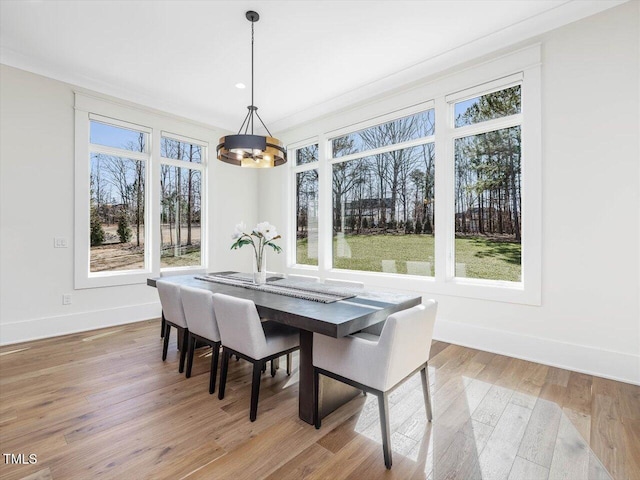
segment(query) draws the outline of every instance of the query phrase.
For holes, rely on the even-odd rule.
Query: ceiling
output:
[[[250,101],[250,24],[245,17],[246,10],[257,10],[261,17],[255,26],[255,105],[273,133],[468,60],[619,4],[623,0],[517,0],[341,1],[160,1],[131,0],[127,1],[2,0],[0,4],[0,62],[229,130],[238,130]],[[248,85],[244,91],[235,87],[238,81]]]

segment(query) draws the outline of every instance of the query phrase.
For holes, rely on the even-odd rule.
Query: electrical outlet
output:
[[[70,305],[72,302],[72,295],[70,294],[63,294],[62,303],[64,305]]]
[[[63,237],[54,237],[54,248],[68,248],[68,242],[67,238]]]

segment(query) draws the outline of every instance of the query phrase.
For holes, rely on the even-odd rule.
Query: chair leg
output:
[[[421,376],[426,412],[427,419],[430,423],[432,420],[432,410],[430,390],[428,374],[428,366],[426,363],[424,367],[420,372]]]
[[[191,377],[195,345],[195,339],[190,333],[188,336],[187,358],[186,379]]]
[[[287,365],[286,372],[289,377],[291,374],[292,356],[291,352],[290,354],[289,352],[286,357],[287,363]]]
[[[160,337],[162,338],[164,337],[165,329],[165,319],[164,314],[162,311],[161,324],[161,330]]]
[[[165,328],[164,339],[163,347],[162,360],[165,361],[167,356],[169,342],[171,326],[169,324],[165,324]]]
[[[215,386],[217,373],[219,354],[220,346],[220,342],[214,342],[212,346],[212,358],[210,376],[209,393],[213,394],[215,390]]]
[[[188,347],[188,340],[189,334],[188,329],[183,329],[182,336],[182,343],[180,351],[179,373],[183,373],[185,364],[186,355]]]
[[[257,416],[257,410],[259,394],[262,365],[264,362],[259,361],[255,361],[253,365],[252,386],[251,394],[250,417],[251,422],[255,421]]]
[[[386,392],[378,392],[378,400],[379,408],[382,439],[384,459],[386,468],[390,470],[392,463],[389,420],[388,397]]]
[[[228,367],[230,354],[223,346],[222,359],[221,372],[219,389],[218,390],[218,399],[224,399]]]

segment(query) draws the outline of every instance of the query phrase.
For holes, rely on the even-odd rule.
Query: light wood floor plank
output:
[[[487,443],[480,456],[479,461],[482,478],[486,480],[507,480],[514,462],[523,436],[531,415],[532,411],[526,407],[513,403],[509,403],[500,419],[496,425]]]
[[[266,477],[266,480],[303,480],[309,478],[317,469],[331,458],[333,453],[315,442],[306,449]]]
[[[561,408],[557,405],[544,399],[539,398],[533,410],[517,455],[526,460],[538,464],[544,467],[548,470],[551,464],[557,434],[562,414]]]

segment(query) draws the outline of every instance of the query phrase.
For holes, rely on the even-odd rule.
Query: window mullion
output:
[[[311,163],[299,165],[292,168],[292,171],[295,177],[295,174],[307,171],[314,170],[319,168],[319,162],[313,162],[315,163]]]
[[[168,159],[170,158],[162,157],[158,156],[154,158],[159,158],[159,162],[163,165],[171,166],[174,167],[190,169],[194,170],[198,170],[202,172],[204,171],[204,165],[200,163],[189,162],[184,160]]]
[[[145,161],[149,158],[149,153],[123,149],[94,144],[89,144],[89,148],[92,153],[97,153],[106,155],[111,156],[119,157]]]
[[[319,167],[319,204],[318,227],[318,267],[321,276],[326,276],[326,272],[333,267],[333,258],[332,244],[333,240],[332,215],[333,210],[331,167],[327,160],[329,156],[330,146],[330,140],[325,136],[320,134],[319,143],[319,158],[321,159]]]
[[[476,135],[502,129],[508,128],[522,124],[522,114],[518,114],[496,119],[490,120],[467,126],[455,128],[452,133],[453,139]]]
[[[145,243],[150,246],[147,250],[148,260],[150,268],[154,275],[159,275],[160,271],[160,267],[161,237],[155,232],[160,232],[160,206],[161,202],[160,195],[160,163],[158,160],[160,157],[161,136],[159,130],[154,130],[151,136],[151,158],[147,169],[148,173],[147,183],[153,187],[148,189],[147,202],[145,213],[145,225],[149,225],[145,232]]]
[[[330,158],[328,162],[334,164],[367,157],[399,150],[435,142],[434,136],[429,136],[427,137],[423,137],[416,139],[398,143],[386,145],[381,147],[340,157]]]
[[[454,207],[453,202],[453,163],[452,140],[450,134],[448,105],[442,96],[435,100],[435,220],[435,233],[434,237],[435,247],[435,278],[437,282],[443,282],[452,276],[453,269],[454,226],[452,220]]]

